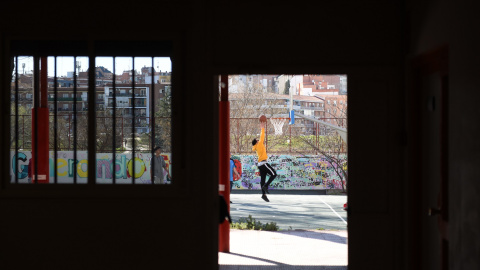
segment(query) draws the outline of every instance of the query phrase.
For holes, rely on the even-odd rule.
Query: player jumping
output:
[[[268,191],[268,187],[273,180],[274,180],[277,175],[276,171],[273,168],[267,161],[268,158],[264,144],[265,134],[265,129],[266,121],[260,122],[261,131],[260,140],[253,139],[252,144],[253,145],[252,150],[255,151],[258,157],[258,161],[257,165],[259,169],[261,179],[260,183],[262,191],[262,196],[261,198],[267,202],[270,202],[265,193],[269,193]],[[266,174],[270,175],[268,182],[265,184]]]

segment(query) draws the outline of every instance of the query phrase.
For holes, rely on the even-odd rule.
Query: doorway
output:
[[[232,158],[241,161],[242,178],[233,182],[230,209],[233,221],[233,230],[230,234],[231,248],[230,253],[220,253],[220,269],[229,269],[224,263],[240,261],[240,265],[248,264],[252,265],[327,265],[347,268],[347,222],[346,211],[347,153],[346,135],[347,123],[347,75],[259,75],[228,75],[228,94],[230,121],[230,153]],[[260,180],[256,154],[252,150],[252,139],[260,137],[259,116],[266,115],[265,142],[269,162],[277,172],[277,178],[270,184],[268,196],[271,202],[266,202],[261,199]],[[323,259],[318,253],[300,260],[298,255],[291,254],[282,258],[266,255],[262,257],[248,251],[263,246],[260,250],[278,249],[288,241],[290,250],[297,241],[303,246],[326,255]],[[237,230],[243,224],[257,224],[262,230]],[[279,227],[273,231],[265,231],[265,224],[271,228]],[[297,261],[285,261],[286,257],[297,258]],[[315,264],[313,258],[319,259],[323,263]],[[245,248],[250,242],[254,243],[250,248]],[[325,259],[336,257],[332,262]],[[239,252],[243,247],[245,252]]]

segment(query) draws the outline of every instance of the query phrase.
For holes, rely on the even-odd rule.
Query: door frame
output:
[[[407,97],[407,117],[408,154],[407,166],[408,170],[407,177],[408,181],[407,196],[411,198],[408,200],[407,215],[409,217],[408,226],[409,235],[408,240],[408,269],[423,269],[422,260],[423,256],[422,249],[426,243],[422,242],[422,215],[438,215],[438,223],[441,241],[440,252],[440,260],[441,269],[448,269],[448,168],[448,160],[449,156],[448,145],[448,110],[449,92],[448,85],[449,81],[448,76],[448,58],[449,52],[447,44],[410,59],[409,67]],[[417,206],[422,205],[425,190],[422,187],[422,168],[426,157],[422,156],[422,138],[423,133],[422,128],[423,124],[421,115],[421,111],[426,105],[421,98],[420,94],[422,77],[435,74],[439,75],[441,79],[441,93],[442,97],[441,101],[440,146],[440,154],[441,172],[439,202],[436,208],[424,209]]]

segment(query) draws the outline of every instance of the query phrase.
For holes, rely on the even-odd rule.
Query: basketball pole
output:
[[[228,75],[221,75],[221,92],[219,104],[219,182],[219,194],[224,196],[227,206],[228,212],[230,212],[230,181],[229,177],[230,161],[230,112],[228,97]],[[229,242],[230,224],[226,219],[222,224],[219,224],[219,252],[229,252]]]
[[[293,91],[290,86],[289,92],[290,100],[289,112],[288,112],[290,120],[289,125],[293,125],[295,121],[294,119],[293,102]],[[291,128],[290,129],[291,131]]]

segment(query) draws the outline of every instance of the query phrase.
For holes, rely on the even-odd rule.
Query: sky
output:
[[[72,72],[74,69],[74,57],[57,57],[57,77],[67,76],[67,72]],[[30,73],[33,69],[33,57],[29,56],[19,56],[18,61],[18,70],[19,74],[26,73]],[[122,74],[124,70],[131,70],[133,65],[132,58],[130,57],[116,57],[115,74]],[[154,57],[154,67],[156,71],[171,72],[171,60],[167,57]],[[102,66],[113,72],[113,57],[97,57],[95,66]],[[152,67],[152,59],[149,57],[136,57],[134,63],[135,69],[139,71],[143,66]],[[80,63],[80,71],[87,71],[88,67],[88,57],[77,57],[76,61]],[[48,57],[48,76],[54,76],[54,57]],[[22,67],[24,63],[26,67]]]

